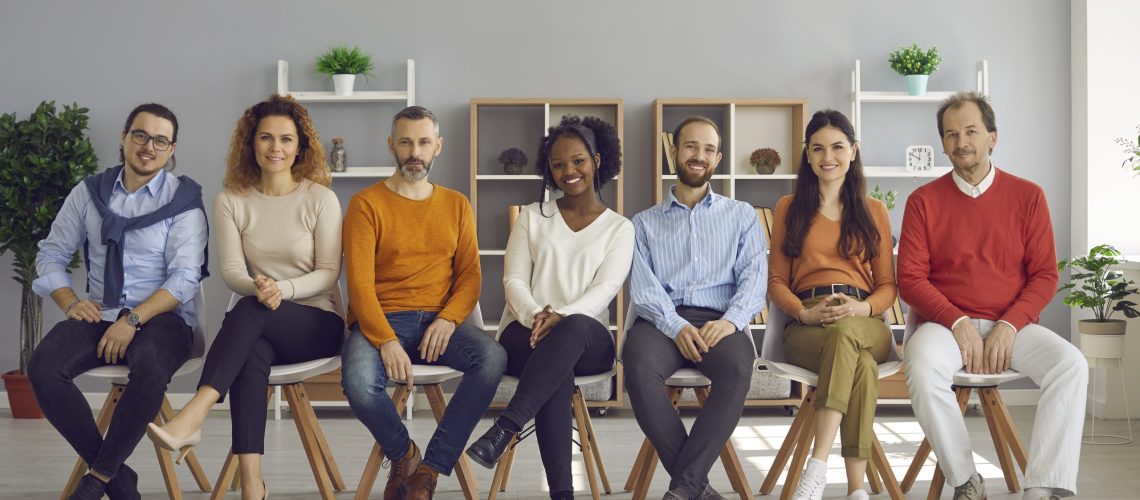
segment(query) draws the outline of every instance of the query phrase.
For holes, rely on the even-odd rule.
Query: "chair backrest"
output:
[[[473,309],[464,323],[468,323],[482,331],[486,331],[485,325],[481,311],[480,303],[477,301]]]
[[[904,347],[913,333],[918,327],[919,317],[912,307],[907,310],[903,342]]]

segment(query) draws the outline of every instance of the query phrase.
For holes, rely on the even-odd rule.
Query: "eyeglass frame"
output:
[[[176,143],[163,135],[153,136],[142,130],[138,129],[131,129],[127,133],[133,143],[139,146],[144,146],[148,143],[152,143],[155,150],[158,151],[167,151]],[[162,139],[168,144],[164,147],[160,147],[158,139]],[[139,142],[138,137],[146,137],[142,142]]]

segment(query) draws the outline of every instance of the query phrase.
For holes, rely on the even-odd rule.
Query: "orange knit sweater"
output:
[[[438,312],[437,317],[459,324],[465,321],[477,302],[481,287],[481,274],[474,218],[469,202],[461,193],[436,185],[431,196],[417,202],[394,193],[381,181],[359,192],[352,198],[346,213],[343,229],[343,238],[349,300],[348,325],[359,322],[363,334],[376,346],[397,338],[384,313],[413,310]]]

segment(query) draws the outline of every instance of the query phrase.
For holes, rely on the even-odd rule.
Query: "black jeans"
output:
[[[129,381],[114,412],[105,437],[100,434],[90,407],[73,381],[75,377],[91,369],[106,365],[103,359],[96,357],[97,346],[111,322],[88,323],[80,320],[66,320],[55,325],[43,339],[30,359],[28,373],[36,398],[45,416],[90,468],[109,477],[113,477],[144,435],[148,423],[152,422],[161,407],[167,386],[173,375],[188,358],[192,344],[192,330],[178,315],[167,312],[154,317],[136,333],[123,358],[117,364],[129,366]]]
[[[670,489],[683,489],[689,498],[701,492],[708,483],[707,474],[738,423],[750,383],[756,351],[748,335],[740,330],[723,338],[707,353],[702,354],[702,363],[694,363],[684,358],[672,340],[647,321],[638,318],[628,333],[622,357],[627,389],[635,419],[656,450],[664,467],[671,476]],[[690,432],[686,433],[681,418],[671,405],[664,386],[665,381],[677,370],[686,367],[699,369],[712,383],[709,396]],[[677,308],[678,314],[698,328],[708,321],[721,319],[721,312],[708,309],[682,306]]]
[[[502,416],[522,428],[533,418],[540,453],[551,494],[573,490],[571,469],[572,421],[571,399],[574,388],[574,377],[604,373],[613,367],[615,356],[614,342],[609,329],[590,316],[575,314],[563,318],[533,350],[529,345],[531,330],[516,322],[509,324],[501,334],[499,341],[507,351],[508,358],[506,374],[520,379],[515,393]]]
[[[344,336],[344,321],[335,313],[289,301],[282,301],[277,310],[271,310],[258,302],[256,296],[245,296],[227,313],[207,355],[198,387],[209,386],[221,393],[221,402],[228,391],[234,395],[231,400],[232,450],[235,454],[264,453],[268,380],[272,365],[296,363],[339,355]]]

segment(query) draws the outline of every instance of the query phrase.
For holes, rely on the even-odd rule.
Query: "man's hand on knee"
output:
[[[1003,322],[996,322],[984,342],[985,373],[1001,373],[1009,369],[1011,362],[1012,348],[1015,331],[1007,324]]]
[[[953,335],[960,349],[963,365],[967,373],[982,373],[984,356],[984,348],[982,339],[980,333],[972,320],[967,318],[958,322],[953,329]]]
[[[389,379],[403,381],[410,390],[413,384],[412,375],[412,365],[409,357],[398,339],[394,339],[380,345],[380,355]]]
[[[701,353],[708,353],[709,347],[696,327],[690,324],[686,324],[678,334],[674,340],[683,357],[691,361],[700,363],[702,360]]]

